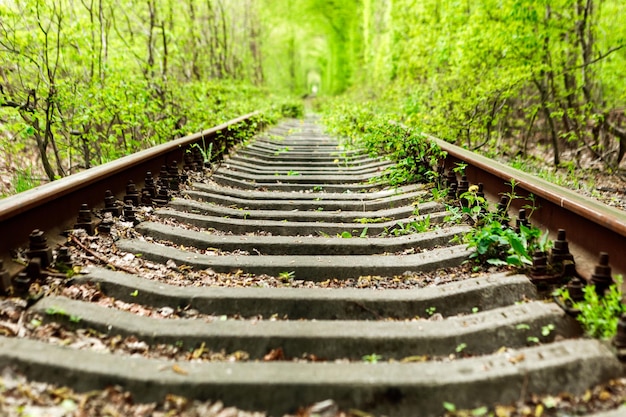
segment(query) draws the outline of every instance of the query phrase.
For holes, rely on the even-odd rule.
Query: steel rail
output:
[[[593,271],[593,266],[596,262],[601,251],[609,254],[610,264],[614,273],[626,274],[626,257],[624,253],[626,246],[626,213],[565,188],[546,181],[488,158],[436,138],[430,136],[448,155],[444,163],[447,169],[455,168],[456,164],[462,162],[467,164],[465,171],[469,181],[474,184],[483,183],[486,196],[493,201],[499,200],[499,196],[511,191],[511,180],[515,181],[515,193],[524,198],[512,201],[512,206],[516,211],[529,202],[525,198],[532,193],[536,198],[537,210],[532,214],[531,223],[555,233],[559,229],[565,229],[580,273],[588,278]]]
[[[122,157],[118,159],[34,188],[7,198],[0,200],[0,229],[3,235],[0,239],[0,258],[7,259],[9,251],[27,242],[28,236],[35,228],[48,232],[57,232],[71,226],[77,217],[81,204],[87,204],[91,208],[102,205],[106,190],[110,190],[116,196],[123,196],[128,180],[133,180],[139,189],[142,185],[147,171],[157,174],[163,164],[169,165],[175,161],[182,165],[184,153],[191,145],[207,140],[215,141],[219,134],[238,124],[250,121],[261,113],[256,111],[202,131]],[[48,240],[54,239],[55,233],[48,233]]]

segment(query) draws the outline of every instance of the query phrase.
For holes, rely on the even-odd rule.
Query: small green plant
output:
[[[444,218],[444,222],[448,224],[459,224],[463,222],[463,215],[461,207],[454,206],[445,204],[447,214]]]
[[[462,417],[481,417],[489,415],[491,416],[493,414],[489,414],[489,409],[487,406],[483,406],[472,409],[458,409],[454,403],[448,402],[443,402],[443,407],[448,413],[452,413],[452,415]]]
[[[284,147],[274,152],[274,155],[277,156],[281,155],[281,154],[289,151],[291,149],[287,146]]]
[[[295,278],[295,271],[282,271],[284,272],[280,272],[278,276],[279,280],[283,282],[287,282],[294,278]]]
[[[432,200],[437,202],[442,201],[446,198],[449,189],[445,188],[434,187],[430,189]]]
[[[369,363],[376,363],[382,359],[382,355],[379,355],[374,353],[369,355],[364,355],[362,358],[363,361]]]
[[[465,215],[472,224],[477,224],[484,216],[488,212],[487,201],[483,196],[478,195],[479,187],[474,185],[469,188],[469,190],[461,194],[460,199],[462,203],[460,209],[461,213]]]
[[[450,402],[443,402],[443,407],[446,411],[451,412],[456,412],[457,409],[455,404]]]
[[[287,173],[288,176],[297,176],[301,175],[300,173],[294,170],[289,170]]]
[[[550,335],[551,333],[555,328],[556,327],[552,324],[547,324],[549,325],[542,326],[541,333],[543,337],[546,337]]]
[[[351,238],[353,237],[350,231],[344,231],[339,234],[338,233],[338,237],[343,238]]]
[[[63,317],[67,318],[70,322],[77,323],[81,321],[80,317],[76,315],[71,315],[69,314],[64,310],[60,308],[54,307],[48,307],[50,308],[46,309],[46,314],[52,316],[56,316]]]
[[[33,178],[33,176],[31,168],[28,168],[24,170],[18,170],[13,178],[12,183],[13,188],[16,194],[30,189],[40,185],[40,181]]]
[[[426,310],[425,310],[428,315],[428,316],[432,316],[436,311],[436,307],[433,306],[426,308]]]
[[[46,309],[46,314],[52,316],[58,315],[59,316],[67,316],[68,314],[65,310],[57,307],[50,307]]]
[[[187,150],[187,152],[191,152],[195,148],[199,150],[202,156],[205,163],[211,162],[213,150],[213,142],[209,142],[208,148],[205,143],[204,138],[202,138],[202,146],[201,146],[197,143],[193,143]]]
[[[129,294],[133,297],[137,297],[138,295],[138,291],[137,289],[132,292]]]
[[[384,234],[388,235],[392,235],[397,237],[415,233],[422,233],[427,231],[431,229],[431,222],[430,215],[428,215],[423,218],[419,220],[416,220],[405,223],[400,221],[395,224],[390,230],[386,228]]]
[[[465,169],[467,168],[468,164],[463,162],[458,162],[454,165],[457,165],[451,170],[455,173],[459,175],[464,175],[465,173]]]
[[[532,254],[536,251],[547,251],[551,244],[548,240],[548,232],[542,233],[540,229],[533,226],[526,226],[521,223],[519,233],[497,221],[493,220],[480,227],[475,228],[466,235],[464,239],[469,248],[476,249],[469,257],[483,263],[494,265],[506,265],[518,267],[527,267],[532,265]]]
[[[385,217],[378,217],[374,218],[364,217],[362,218],[356,218],[353,220],[355,223],[366,224],[381,223],[392,220],[391,218]]]
[[[620,275],[615,276],[615,284],[611,285],[602,298],[597,294],[595,286],[589,285],[583,288],[584,299],[578,302],[573,302],[570,297],[569,293],[566,289],[556,290],[555,296],[560,297],[565,303],[569,303],[575,309],[579,311],[577,319],[581,324],[586,334],[590,337],[601,339],[609,339],[616,335],[619,318],[626,310],[625,306],[622,302],[622,293],[621,289],[624,278]]]
[[[467,344],[465,343],[460,343],[460,344],[456,346],[455,351],[456,353],[460,353],[467,348]]]

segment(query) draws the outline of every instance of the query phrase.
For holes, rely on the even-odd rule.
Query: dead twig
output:
[[[77,237],[71,234],[70,238],[73,242],[83,250],[103,263],[116,269],[132,274],[139,274],[139,271],[134,269],[116,265],[108,261],[105,257],[98,253],[90,249],[77,239]]]

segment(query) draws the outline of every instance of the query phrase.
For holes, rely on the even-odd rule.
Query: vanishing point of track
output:
[[[580,393],[591,386],[624,374],[612,348],[600,342],[580,338],[576,322],[555,304],[543,301],[527,276],[483,273],[460,279],[445,275],[465,262],[470,251],[453,241],[469,226],[444,226],[445,206],[428,200],[429,190],[421,184],[398,187],[367,181],[381,173],[390,163],[354,150],[345,150],[312,119],[286,121],[257,135],[253,142],[228,155],[214,172],[209,173],[198,153],[202,142],[225,140],[229,126],[248,122],[255,114],[36,189],[0,202],[3,265],[0,285],[26,293],[49,275],[59,277],[53,266],[62,258],[69,264],[79,258],[94,263],[64,284],[69,287],[96,285],[103,294],[125,303],[135,303],[148,310],[169,311],[160,318],[146,317],[61,292],[32,297],[26,316],[48,323],[57,322],[74,332],[86,329],[111,337],[135,337],[144,347],[163,343],[191,353],[184,359],[153,358],[54,344],[8,329],[0,339],[0,366],[11,365],[31,378],[89,390],[116,384],[132,392],[136,401],[160,401],[169,393],[280,415],[329,399],[342,408],[396,416],[442,416],[444,402],[463,408],[514,402],[529,394]],[[519,193],[534,193],[541,207],[532,218],[552,231],[565,227],[575,255],[583,259],[607,251],[615,270],[624,271],[625,223],[621,213],[443,143],[448,153],[446,168],[465,161],[469,181],[483,184],[486,195],[497,196],[514,177]],[[241,360],[206,360],[202,351],[240,352]],[[428,223],[443,226],[419,233],[402,234],[405,225]],[[110,244],[107,251],[99,247],[95,236],[100,234]],[[24,269],[10,259],[22,254],[28,266]],[[161,275],[168,270],[181,280],[169,282]],[[430,286],[419,282],[430,271]],[[69,228],[88,231],[65,233]],[[107,193],[107,208],[100,203]]]

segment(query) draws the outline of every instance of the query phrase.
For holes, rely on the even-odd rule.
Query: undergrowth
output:
[[[344,146],[365,148],[372,156],[384,156],[395,162],[393,166],[385,170],[375,181],[382,180],[391,185],[401,185],[410,183],[434,181],[438,177],[437,167],[439,163],[446,155],[437,144],[417,128],[404,126],[396,121],[394,114],[381,111],[366,104],[358,105],[343,103],[332,103],[326,107],[324,115],[324,123],[332,133],[342,138]]]

